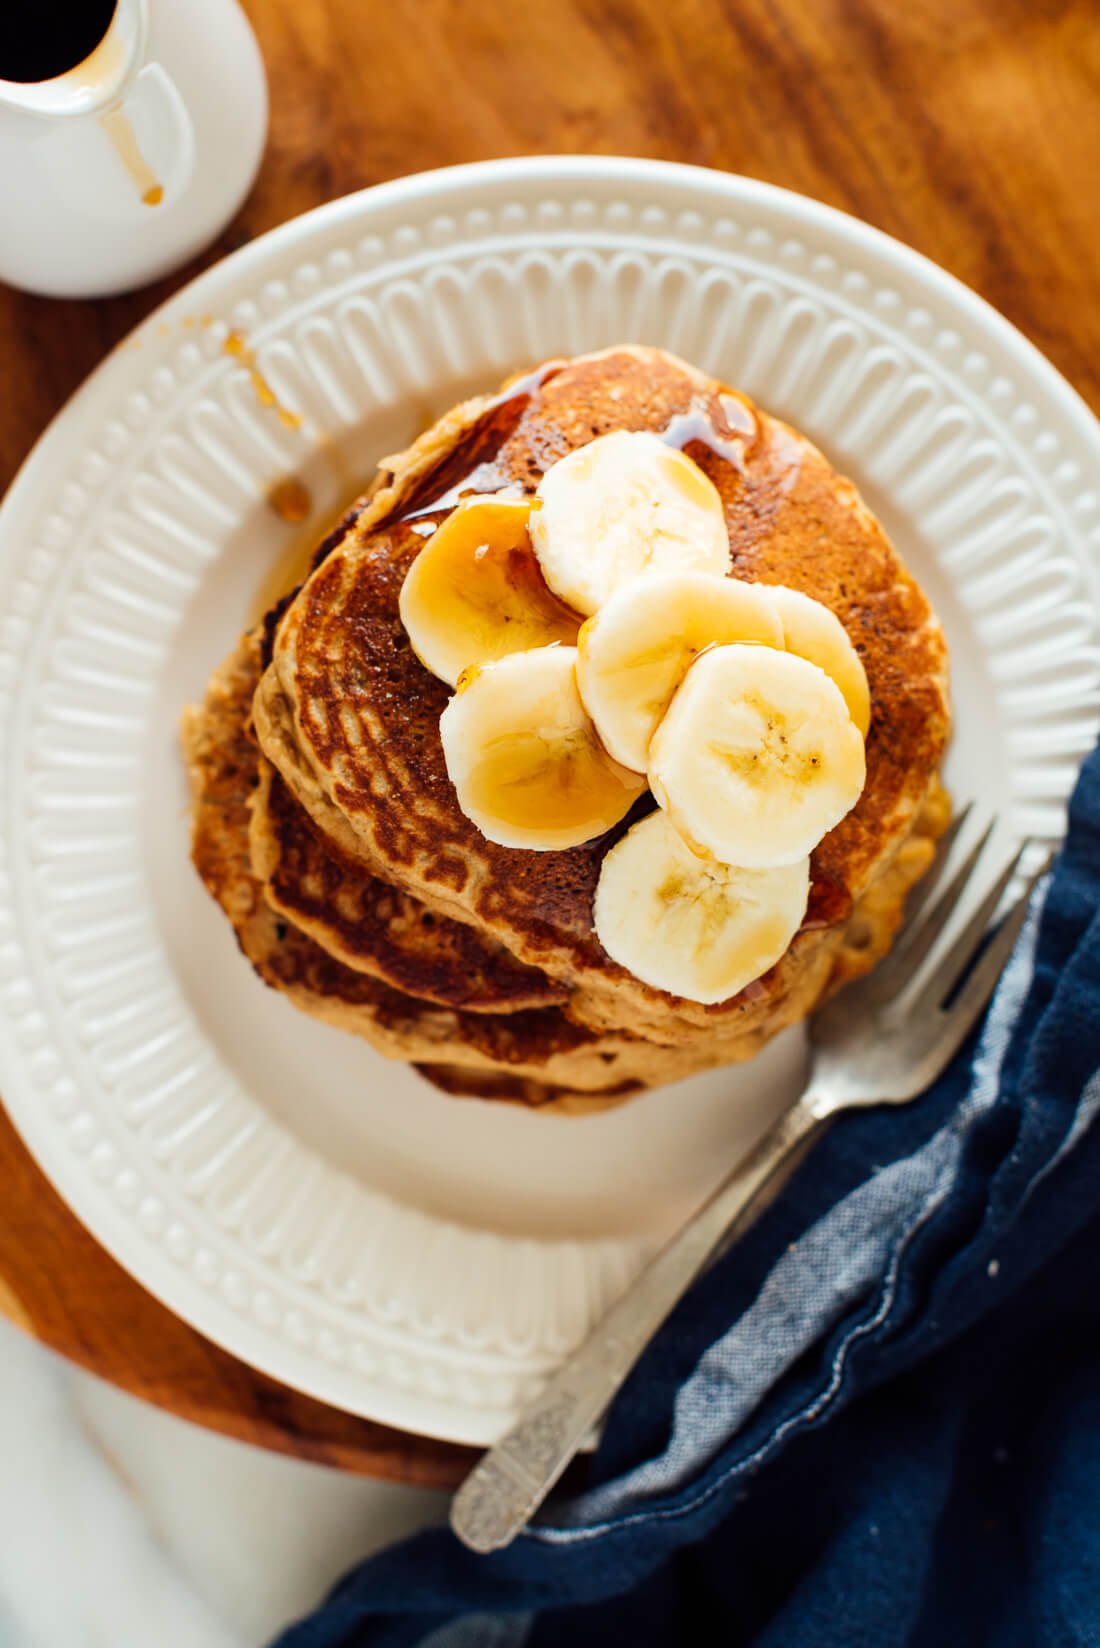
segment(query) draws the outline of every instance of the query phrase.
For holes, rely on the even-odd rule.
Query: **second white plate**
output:
[[[542,160],[495,163],[409,179],[328,206],[266,237],[189,286],[107,361],[47,432],[0,511],[0,756],[0,1086],[15,1121],[46,1172],[98,1238],[153,1292],[207,1335],[275,1377],[357,1413],[442,1437],[488,1443],[665,1234],[795,1091],[804,1050],[800,1034],[784,1036],[754,1062],[580,1121],[447,1098],[349,1038],[301,1017],[253,977],[188,864],[185,787],[175,738],[178,718],[249,616],[259,587],[294,535],[267,502],[273,485],[300,477],[324,521],[374,465],[455,398],[539,358],[631,340],[664,344],[805,428],[861,487],[942,614],[951,643],[958,728],[947,771],[954,789],[992,802],[1015,832],[1057,838],[1076,767],[1095,737],[1099,707],[1097,602],[1100,432],[1082,403],[1038,354],[978,298],[895,242],[816,204],[742,179],[637,161]]]

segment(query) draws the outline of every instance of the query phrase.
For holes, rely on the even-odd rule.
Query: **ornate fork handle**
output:
[[[521,1419],[482,1459],[456,1494],[451,1511],[451,1525],[460,1540],[483,1554],[506,1546],[529,1521],[627,1377],[643,1349],[710,1258],[724,1242],[740,1235],[787,1181],[814,1135],[828,1119],[827,1111],[814,1104],[809,1092],[776,1122],[694,1216],[656,1256],[545,1387]]]

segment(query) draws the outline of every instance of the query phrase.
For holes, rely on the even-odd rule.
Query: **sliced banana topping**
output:
[[[769,869],[736,868],[692,854],[665,813],[658,810],[633,826],[604,858],[594,901],[594,929],[607,954],[647,984],[704,1005],[725,1001],[758,977],[783,956],[803,919],[809,892],[809,858]]]
[[[616,589],[640,576],[668,570],[697,570],[722,575],[731,567],[730,547],[722,502],[712,482],[692,460],[651,432],[617,432],[601,436],[557,461],[546,471],[536,491],[542,507],[531,517],[531,536],[547,585],[568,605],[586,616],[596,612]]]
[[[596,838],[620,820],[647,785],[644,778],[619,766],[604,749],[576,690],[576,648],[552,646],[511,655],[466,672],[441,717],[440,729],[446,765],[462,810],[488,839],[502,846],[540,850],[566,849]]]
[[[619,588],[581,630],[578,642],[578,685],[584,703],[606,748],[619,762],[635,770],[645,771],[651,739],[694,658],[712,644],[742,642],[782,648],[784,634],[769,596],[757,585],[705,573],[677,571],[651,574]]]
[[[772,600],[783,629],[783,645],[787,651],[816,664],[836,683],[846,701],[853,721],[862,736],[866,736],[870,722],[870,694],[864,667],[841,621],[831,609],[800,591],[784,586],[760,586]]]
[[[659,805],[606,854],[594,899],[594,925],[607,954],[650,985],[704,1005],[728,1000],[780,960],[798,930],[809,898],[809,853],[855,804],[863,788],[870,700],[864,668],[841,622],[827,607],[794,589],[732,580],[724,505],[699,466],[651,433],[614,432],[572,452],[545,472],[534,501],[497,496],[464,499],[437,530],[408,571],[400,596],[400,615],[420,661],[457,689],[439,720],[444,757],[461,809],[490,841],[508,848],[563,851],[604,835],[650,786]]]
[[[649,776],[654,795],[690,846],[725,863],[757,868],[796,863],[855,805],[865,782],[864,743],[838,687],[822,669],[798,656],[764,647],[737,644],[712,648],[691,665],[650,745]]]
[[[408,570],[400,595],[400,615],[417,657],[433,673],[453,686],[467,667],[558,641],[574,643],[580,619],[548,590],[528,535],[531,500],[491,496],[468,498],[460,502],[424,546]]]

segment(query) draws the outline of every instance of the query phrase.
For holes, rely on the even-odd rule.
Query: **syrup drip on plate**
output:
[[[309,518],[312,507],[312,498],[308,488],[295,476],[285,478],[273,486],[267,494],[267,501],[272,510],[282,520],[290,524],[300,524]]]
[[[259,404],[276,412],[281,423],[288,429],[297,429],[301,427],[302,420],[299,414],[282,405],[270,384],[259,368],[253,351],[242,334],[232,330],[226,338],[223,347],[225,353],[237,360],[247,372],[254,393]]]

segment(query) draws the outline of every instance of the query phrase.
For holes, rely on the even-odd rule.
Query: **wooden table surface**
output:
[[[844,208],[919,249],[981,292],[1040,347],[1096,409],[1100,409],[1100,186],[1100,9],[1093,0],[542,0],[245,0],[267,61],[273,99],[269,144],[257,185],[235,222],[202,259],[156,287],[98,303],[47,301],[0,287],[0,492],[46,423],[102,356],[173,289],[219,256],[290,217],[341,194],[411,171],[510,154],[595,152],[667,158],[755,175]],[[469,1457],[464,1450],[416,1441],[296,1396],[220,1352],[150,1299],[91,1240],[50,1190],[0,1111],[0,1308],[27,1330],[132,1392],[230,1434],[354,1469],[423,1482],[453,1481]]]

